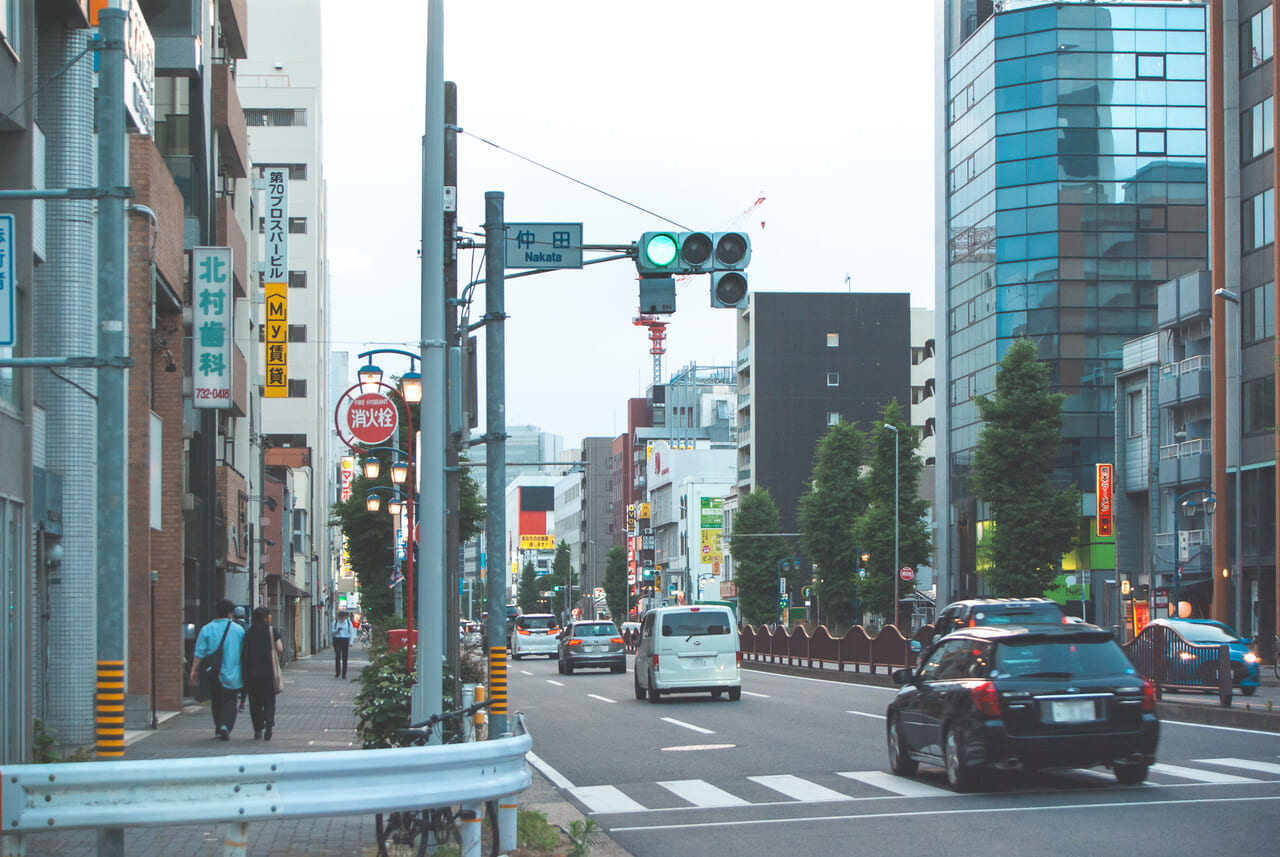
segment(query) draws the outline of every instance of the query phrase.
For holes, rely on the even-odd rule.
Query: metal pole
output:
[[[504,322],[505,316],[505,243],[504,194],[491,191],[485,193],[486,293],[485,335],[486,391],[486,552],[488,613],[486,631],[489,647],[488,653],[491,707],[490,737],[498,737],[507,731],[506,603],[507,566],[505,501],[506,485],[505,356]]]
[[[443,228],[443,0],[428,0],[428,27],[424,133],[422,150],[421,303],[422,420],[418,475],[422,500],[418,508],[418,531],[421,547],[418,565],[423,575],[417,598],[420,656],[411,702],[411,718],[417,723],[442,710],[445,599],[444,584],[445,548],[445,460],[447,392],[447,369],[444,317],[445,313],[441,232]],[[432,731],[431,743],[440,743],[439,733]]]
[[[406,573],[405,583],[406,595],[409,606],[409,614],[406,618],[406,647],[407,669],[412,674],[415,665],[413,640],[415,625],[413,611],[415,590],[414,585],[415,568],[414,557],[417,539],[414,494],[414,480],[421,471],[420,463],[414,456],[413,451],[414,435],[412,413],[409,403],[400,395],[400,400],[405,406],[409,449],[407,453],[410,465],[410,477],[406,480],[405,494],[407,525],[408,531],[405,535],[406,553]],[[419,646],[423,635],[422,625],[418,624]],[[424,715],[422,719],[414,719],[410,722],[419,723],[428,715]],[[393,534],[395,529],[395,522],[393,522]]]
[[[461,699],[462,691],[460,668],[461,577],[460,522],[460,487],[459,450],[453,430],[464,432],[462,408],[458,407],[465,399],[464,390],[458,389],[448,396],[451,417],[445,454],[446,474],[446,590],[447,594],[446,633],[446,655],[452,677],[453,700]],[[459,365],[466,354],[457,341],[457,255],[453,236],[456,219],[456,212],[442,212],[442,233],[440,239],[443,258],[443,274],[445,297],[445,340],[450,346],[447,353],[455,357]],[[457,188],[457,117],[456,84],[447,81],[444,85],[443,186]],[[449,369],[450,385],[462,377],[461,365]]]
[[[899,620],[898,614],[899,610],[899,501],[899,430],[897,426],[885,423],[884,427],[894,433],[894,469],[895,475],[894,498],[894,555],[893,572],[894,590],[893,623],[896,628]]]

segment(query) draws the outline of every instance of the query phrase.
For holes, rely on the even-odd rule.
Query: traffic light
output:
[[[678,237],[680,244],[679,257],[681,268],[681,273],[692,274],[709,272],[713,270],[714,244],[712,234],[704,232],[681,232]]]
[[[714,270],[744,270],[749,263],[751,254],[749,237],[743,232],[722,232],[714,234]]]
[[[674,232],[647,232],[642,234],[637,250],[636,266],[639,273],[643,275],[679,273],[679,234]]]
[[[710,303],[712,307],[745,308],[747,304],[748,286],[745,270],[750,261],[751,251],[749,236],[745,232],[655,231],[643,233],[636,248],[636,269],[641,276],[640,297],[641,311],[648,313],[674,313],[674,287],[670,277],[706,273],[711,275]]]
[[[744,273],[737,271],[718,271],[711,274],[710,301],[712,307],[746,308],[747,304],[747,279]]]

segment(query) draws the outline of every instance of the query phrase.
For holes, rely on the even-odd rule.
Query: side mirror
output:
[[[891,673],[892,680],[898,685],[905,685],[913,682],[914,671],[909,668],[900,668]]]

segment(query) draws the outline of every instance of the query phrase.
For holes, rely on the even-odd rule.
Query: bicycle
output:
[[[1273,635],[1273,647],[1272,651],[1273,661],[1273,667],[1276,677],[1280,680],[1280,634]]]
[[[458,825],[463,819],[463,812],[447,807],[392,812],[388,814],[377,813],[375,817],[375,832],[378,848],[377,857],[391,857],[387,846],[391,844],[416,848],[416,857],[425,857],[430,846],[452,842],[461,847],[462,843],[461,832]],[[400,746],[424,746],[430,743],[431,735],[438,732],[443,744],[465,743],[475,738],[470,729],[470,718],[493,703],[493,699],[489,699],[457,710],[434,715],[423,722],[396,731]],[[489,818],[492,833],[490,855],[496,857],[498,852],[498,807],[496,801],[486,801],[485,812]]]

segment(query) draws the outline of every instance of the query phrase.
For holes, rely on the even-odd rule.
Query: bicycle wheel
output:
[[[391,812],[386,818],[380,813],[375,816],[378,848],[378,857],[399,857],[405,852],[401,849],[395,849],[395,855],[388,846],[405,846],[412,848],[418,838],[420,823],[417,812],[411,811]]]

